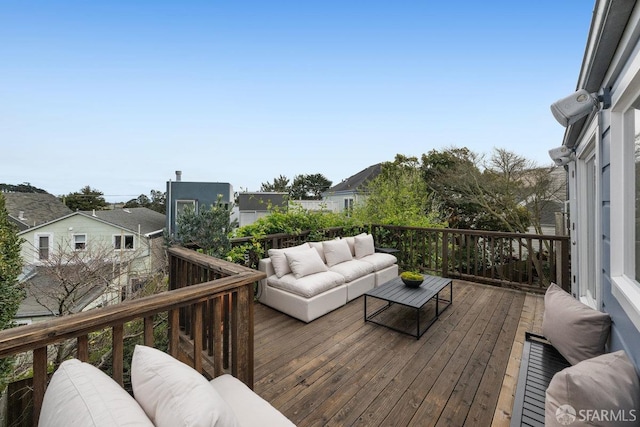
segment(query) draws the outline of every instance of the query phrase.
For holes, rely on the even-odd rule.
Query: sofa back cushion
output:
[[[339,240],[335,240],[327,241],[323,242],[323,248],[327,262],[327,266],[331,267],[342,262],[348,261],[353,259],[351,251],[346,240],[344,238]]]
[[[310,248],[306,242],[302,244],[297,246],[281,249],[269,249],[268,254],[271,260],[276,276],[280,278],[287,274],[291,273],[290,266],[285,254],[287,252]]]
[[[328,268],[322,260],[316,249],[309,247],[307,249],[285,252],[285,255],[289,263],[290,268],[294,276],[298,279],[308,275],[328,271]]]
[[[131,380],[135,398],[151,420],[158,427],[190,426],[195,427],[234,427],[238,425],[235,415],[229,406],[219,394],[200,373],[162,351],[146,346],[136,345],[133,353],[131,372]]]
[[[76,359],[71,359],[63,362],[53,375],[44,395],[38,426],[43,427],[98,426],[108,427],[113,426],[154,426],[138,403],[117,383],[107,375],[92,365],[80,361]]]
[[[352,257],[355,256],[355,238],[357,237],[361,237],[366,236],[367,233],[362,233],[356,236],[352,236],[341,238],[346,241],[349,247]]]
[[[323,248],[323,243],[321,242],[308,242],[309,246],[315,249],[318,253],[324,264],[325,263],[326,265],[326,259]]]

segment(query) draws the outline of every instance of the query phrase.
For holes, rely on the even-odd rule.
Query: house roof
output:
[[[48,193],[29,193],[9,192],[1,194],[5,197],[5,207],[12,221],[18,225],[22,230],[49,222],[67,215],[73,211],[62,203],[58,198]]]
[[[84,211],[72,212],[72,213],[44,224],[39,225],[33,228],[40,228],[54,222],[61,221],[74,216],[80,215],[120,228],[136,233],[140,232],[141,234],[150,237],[161,234],[164,230],[166,216],[147,208],[142,207],[140,208],[134,208],[107,210]],[[23,230],[20,234],[27,232],[27,230]]]
[[[108,210],[82,211],[81,213],[101,220],[125,229],[135,232],[139,232],[144,235],[151,234],[155,234],[163,231],[166,221],[165,215],[144,207],[132,208]]]
[[[636,2],[625,0],[598,0],[595,5],[579,78],[576,89],[585,89],[592,94],[598,92],[605,87],[611,87],[622,71],[623,66],[632,53],[632,49],[621,51],[616,59],[623,35]],[[563,140],[563,145],[572,148],[576,145],[583,130],[591,116],[588,115],[567,128]],[[635,46],[640,34],[636,32],[630,36],[636,40],[627,44],[630,46]],[[612,72],[608,72],[615,60],[618,64]]]
[[[344,180],[338,184],[328,189],[324,194],[342,192],[351,192],[361,190],[363,185],[377,176],[381,171],[381,163],[379,163],[371,166]]]
[[[55,296],[56,292],[47,290],[55,286],[59,286],[46,272],[48,267],[40,266],[27,266],[28,271],[23,271],[21,283],[26,292],[26,297],[21,303],[15,317],[17,319],[35,317],[44,317],[56,315],[59,303]],[[71,313],[76,313],[81,311],[91,303],[101,296],[106,291],[106,285],[102,284],[96,284],[82,291],[85,293],[79,300],[74,302],[74,306],[70,308]]]

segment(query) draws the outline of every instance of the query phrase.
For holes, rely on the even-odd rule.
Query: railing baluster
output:
[[[88,338],[88,336],[86,335],[82,335],[77,338],[77,358],[82,361],[86,363],[89,359]]]
[[[34,412],[33,421],[34,425],[38,424],[40,412],[41,412],[47,381],[47,369],[48,365],[47,358],[47,347],[36,348],[33,352],[33,407]]]
[[[123,372],[124,374],[123,363],[123,347],[124,329],[122,324],[112,327],[112,376],[115,381],[122,386],[124,385]]]

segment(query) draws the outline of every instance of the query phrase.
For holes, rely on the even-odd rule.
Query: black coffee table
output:
[[[406,286],[399,277],[397,277],[369,291],[364,294],[364,318],[365,322],[370,322],[387,327],[393,330],[413,336],[419,339],[426,331],[438,318],[441,313],[452,304],[452,279],[439,277],[435,276],[425,275],[423,283],[417,288],[411,288]],[[377,320],[383,312],[394,304],[398,304],[415,310],[416,322],[416,329],[415,333],[395,327]],[[435,300],[435,314],[427,322],[426,326],[421,331],[420,324],[420,310],[431,300]],[[370,314],[367,313],[367,298],[374,298],[385,301],[388,303]],[[448,286],[449,288],[449,298],[447,299],[440,296],[440,292]],[[440,308],[440,303],[444,303],[444,307]]]

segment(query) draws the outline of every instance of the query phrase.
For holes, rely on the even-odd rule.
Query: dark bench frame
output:
[[[551,380],[556,373],[571,365],[566,360],[551,344],[544,336],[532,333],[526,332],[516,391],[511,420],[511,427],[520,426],[544,426],[545,408],[545,393]]]

